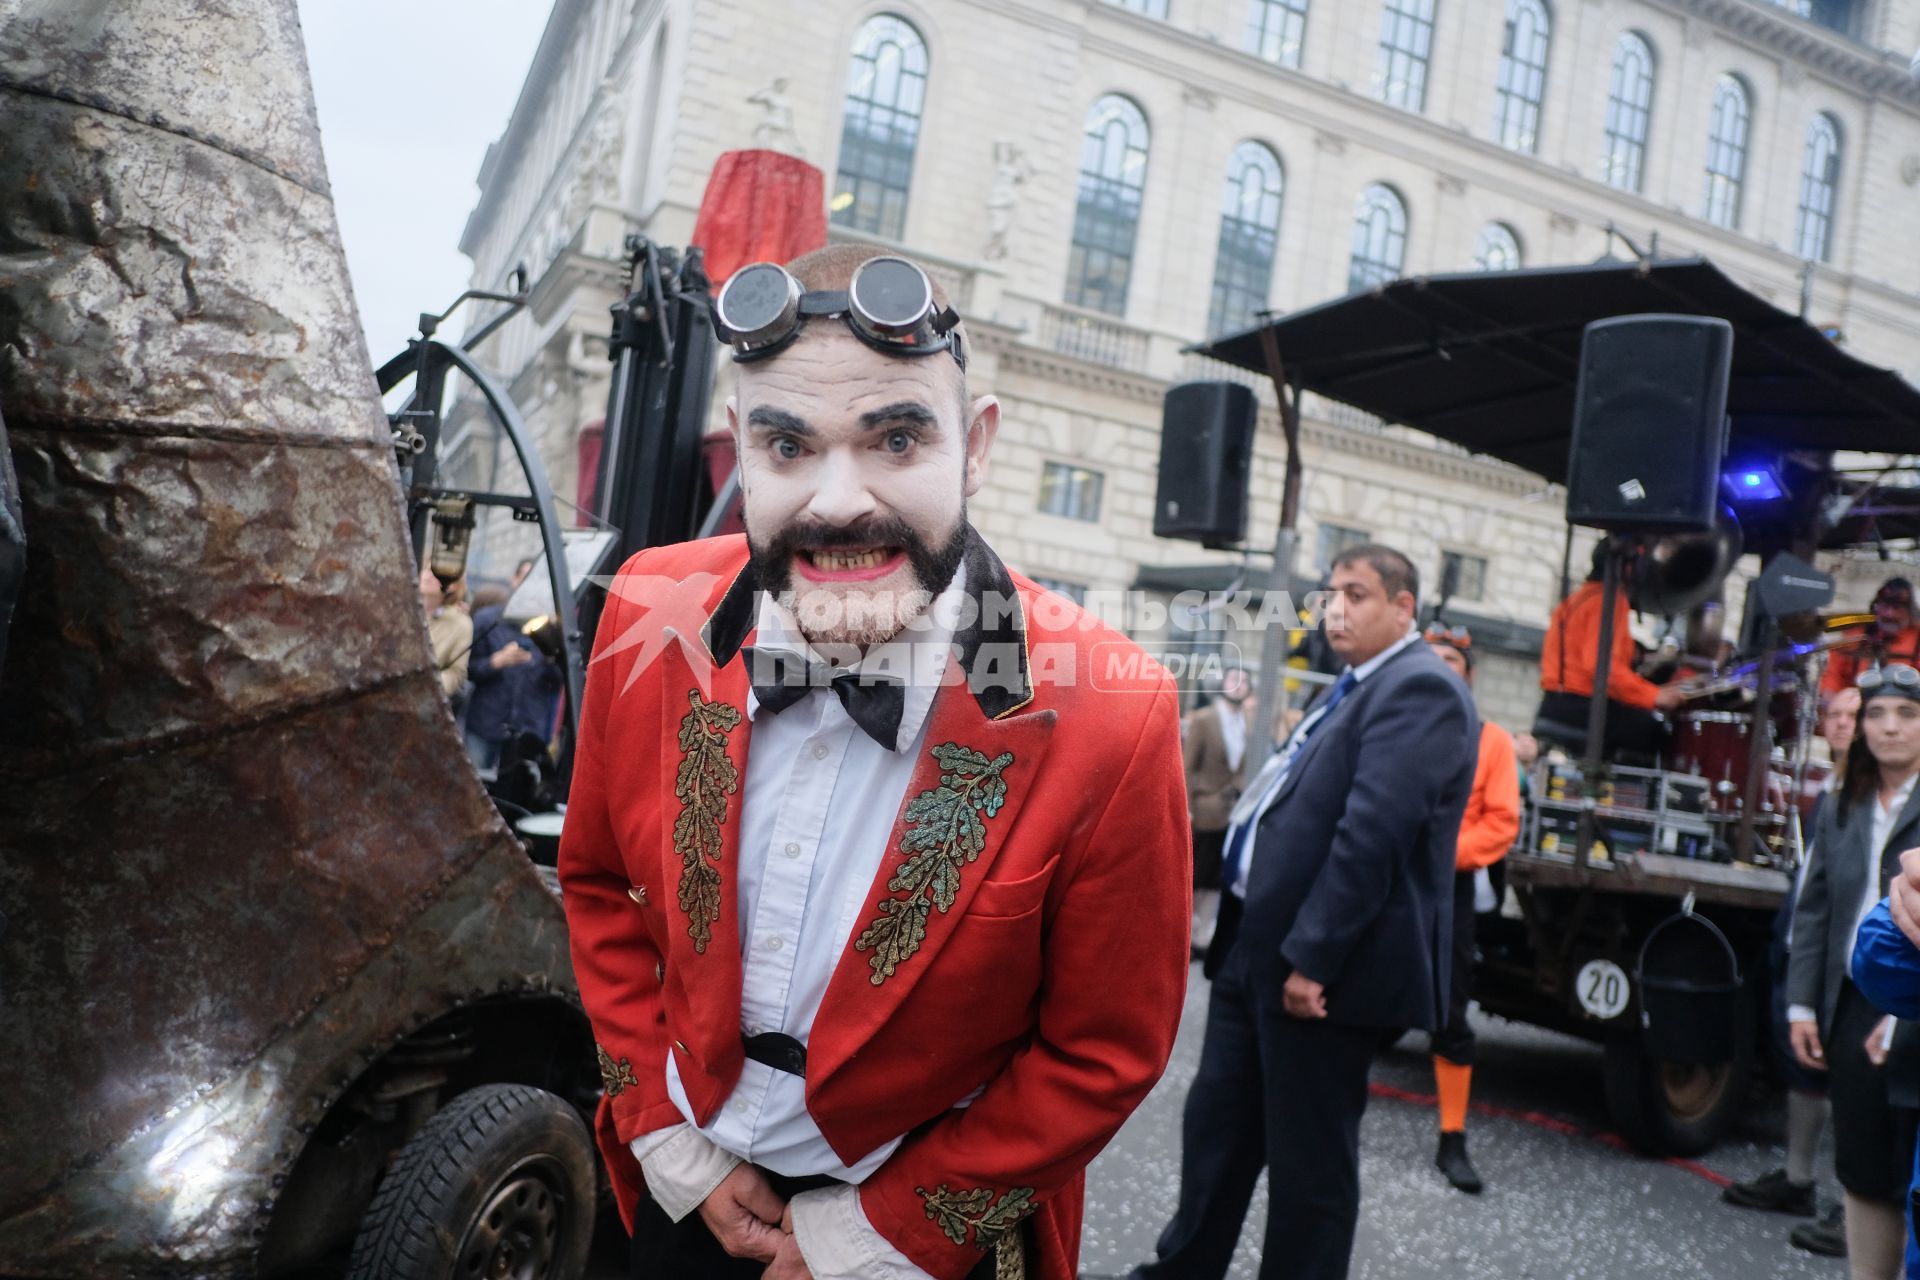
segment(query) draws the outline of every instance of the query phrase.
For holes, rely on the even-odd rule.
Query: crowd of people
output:
[[[519,561],[509,582],[483,584],[469,598],[465,575],[445,584],[426,567],[420,572],[419,591],[427,626],[430,648],[443,692],[461,727],[469,759],[487,777],[499,767],[508,744],[527,736],[532,739],[529,750],[540,751],[553,739],[564,677],[558,663],[542,651],[507,612],[510,599],[536,563],[530,558]]]

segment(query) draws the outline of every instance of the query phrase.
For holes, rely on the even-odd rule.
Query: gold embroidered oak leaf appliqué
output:
[[[997,815],[1008,793],[1003,773],[1015,761],[1011,752],[992,758],[951,741],[931,749],[942,771],[939,784],[915,797],[901,815],[907,829],[899,846],[905,859],[886,885],[893,896],[880,902],[880,913],[854,942],[856,951],[872,951],[870,982],[878,987],[921,948],[933,907],[944,914],[952,908],[961,883],[961,867],[976,860],[987,843],[985,820]]]
[[[704,953],[721,906],[722,825],[727,813],[727,797],[738,791],[739,772],[726,751],[728,736],[741,720],[742,712],[728,703],[704,700],[697,688],[688,690],[689,711],[681,722],[677,742],[683,756],[676,775],[675,795],[682,807],[673,829],[673,846],[683,862],[678,892],[679,907],[689,918],[688,932],[698,953]]]
[[[971,1229],[974,1245],[984,1251],[993,1246],[1036,1207],[1032,1202],[1034,1188],[1013,1188],[996,1201],[990,1189],[978,1188],[963,1192],[952,1191],[946,1184],[940,1184],[932,1193],[921,1187],[915,1190],[924,1199],[926,1216],[938,1224],[945,1235],[956,1244],[966,1244]]]
[[[616,1061],[603,1046],[596,1045],[598,1064],[607,1096],[617,1098],[626,1088],[637,1086],[637,1080],[632,1069],[630,1060],[624,1057]]]

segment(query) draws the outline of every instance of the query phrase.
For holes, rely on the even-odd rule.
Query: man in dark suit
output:
[[[1200,1068],[1185,1105],[1180,1206],[1157,1244],[1158,1260],[1134,1271],[1135,1280],[1213,1280],[1226,1274],[1260,1168],[1269,1169],[1269,1202],[1261,1280],[1346,1277],[1358,1211],[1358,1134],[1371,1058],[1382,1028],[1436,1028],[1448,993],[1454,844],[1475,771],[1479,725],[1466,686],[1422,643],[1416,629],[1418,574],[1404,555],[1386,546],[1362,545],[1344,551],[1332,566],[1325,632],[1349,667],[1244,793],[1231,819],[1224,858],[1222,915],[1205,969],[1213,984]]]

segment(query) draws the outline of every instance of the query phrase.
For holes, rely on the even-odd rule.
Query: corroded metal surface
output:
[[[0,1063],[0,1274],[91,1277],[245,1273],[302,1135],[359,1070],[406,1032],[480,991],[568,989],[561,916],[467,768],[428,659],[386,435],[340,254],[292,0],[0,0],[0,389],[31,547],[0,689],[0,1010],[6,1032]]]

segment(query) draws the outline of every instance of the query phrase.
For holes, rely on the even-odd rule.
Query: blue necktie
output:
[[[1281,756],[1285,762],[1267,787],[1275,787],[1286,777],[1291,761],[1357,683],[1357,679],[1350,668],[1340,676],[1332,686],[1325,702],[1310,719],[1304,722],[1282,749]],[[1221,885],[1230,892],[1238,881],[1241,868],[1260,816],[1260,807],[1256,805],[1246,822],[1235,828],[1230,835],[1224,854]]]

